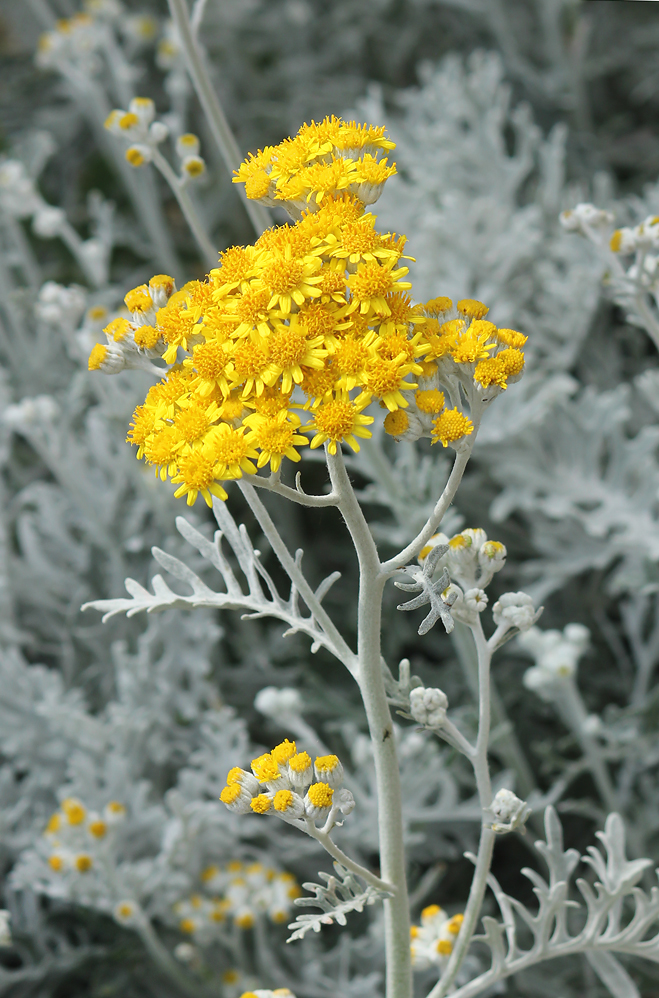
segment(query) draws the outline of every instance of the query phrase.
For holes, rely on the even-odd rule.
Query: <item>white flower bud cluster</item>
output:
[[[417,723],[430,728],[439,728],[445,723],[448,704],[448,698],[442,690],[434,688],[417,687],[410,692],[410,713]]]
[[[128,163],[136,169],[155,161],[156,165],[171,183],[173,179],[170,166],[157,151],[157,147],[169,136],[170,130],[167,124],[162,120],[155,120],[156,111],[154,102],[148,98],[136,97],[129,103],[128,110],[114,109],[105,121],[105,128],[113,134],[127,143],[125,156]],[[206,167],[205,162],[199,153],[200,142],[197,136],[191,133],[186,133],[178,136],[175,145],[176,154],[179,161],[178,184],[181,186],[205,173]]]
[[[615,220],[612,213],[598,208],[594,205],[589,203],[580,203],[574,209],[563,211],[559,216],[561,225],[566,231],[578,233],[584,235],[588,235],[590,230],[604,229],[611,226]]]
[[[470,593],[471,609],[481,612],[486,604],[476,594],[487,587],[495,574],[504,567],[508,551],[500,542],[489,540],[485,531],[480,528],[468,528],[450,538],[442,533],[434,534],[420,553],[418,561],[422,566],[429,554],[437,545],[448,545],[448,551],[437,563],[437,572],[447,567],[452,579],[456,580],[463,589]]]
[[[534,625],[542,612],[542,608],[536,611],[531,597],[523,592],[503,594],[493,607],[493,618],[498,628],[507,630],[513,627],[525,632]]]
[[[254,708],[265,716],[271,718],[285,728],[292,717],[299,717],[303,709],[302,699],[299,692],[293,688],[280,688],[269,686],[259,691],[254,700]]]
[[[523,827],[531,812],[531,808],[511,791],[507,789],[500,789],[495,796],[489,809],[492,816],[492,829],[498,833],[504,833],[519,829]]]
[[[73,329],[76,325],[85,308],[85,296],[82,290],[76,286],[67,287],[52,281],[46,281],[40,289],[34,307],[36,317],[45,323],[67,329]]]
[[[42,395],[23,399],[20,403],[7,407],[2,414],[2,422],[11,429],[20,433],[28,433],[33,429],[51,425],[59,413],[59,406],[52,396]]]
[[[535,626],[519,637],[517,644],[535,659],[536,664],[525,672],[523,681],[525,686],[536,693],[543,699],[548,701],[552,700],[564,684],[574,677],[580,659],[587,649],[590,641],[590,631],[584,625],[573,623],[567,625],[562,632],[558,630],[543,631]]]

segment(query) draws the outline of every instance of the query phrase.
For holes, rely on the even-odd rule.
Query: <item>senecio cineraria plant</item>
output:
[[[14,389],[0,380],[3,483],[12,499],[0,504],[0,833],[10,872],[0,919],[0,993],[25,993],[107,956],[97,993],[188,995],[192,998],[373,998],[386,975],[386,998],[461,998],[498,993],[510,978],[526,994],[575,993],[574,981],[543,985],[545,961],[579,956],[589,994],[641,995],[618,956],[659,964],[659,896],[646,857],[658,830],[652,676],[659,657],[656,426],[638,426],[641,399],[657,412],[657,373],[648,369],[630,386],[580,388],[573,373],[604,289],[658,345],[659,198],[651,189],[640,204],[612,205],[602,182],[591,195],[564,189],[566,129],[560,121],[544,139],[526,106],[512,107],[498,55],[448,56],[438,68],[421,67],[422,87],[396,95],[391,114],[373,88],[358,110],[370,125],[330,116],[242,161],[209,77],[199,30],[212,5],[170,0],[171,22],[129,10],[117,0],[87,0],[84,13],[56,21],[46,0],[32,0],[45,28],[35,59],[94,133],[135,214],[129,227],[111,201],[91,193],[85,237],[39,190],[37,175],[53,149],[42,131],[0,163],[0,350]],[[579,670],[594,641],[575,606],[562,629],[540,629],[541,600],[588,570],[606,573],[599,627],[630,686],[629,704],[594,713]],[[575,4],[542,6],[545,75],[524,59],[498,5],[470,4],[505,42],[508,73],[588,115],[576,52],[560,49]],[[337,595],[338,571],[312,586],[294,539],[299,506],[311,518],[341,515],[360,569],[356,635],[348,585]],[[543,745],[547,790],[541,792],[499,690],[515,656],[531,659],[518,691],[569,732]],[[475,707],[446,692],[414,676],[407,657],[390,669],[392,629],[409,635],[418,626],[420,651],[451,641]],[[326,669],[317,694],[332,719],[314,729],[303,717],[306,701],[272,666],[308,669],[308,646],[343,665],[364,709],[336,696],[342,677]],[[465,502],[502,522],[521,509],[538,558],[516,567],[504,544],[467,523],[453,504],[470,458]],[[257,237],[254,244],[215,250],[223,166],[240,196]],[[225,36],[276,12],[276,30],[305,32],[307,3],[221,5]],[[88,288],[45,281],[24,226],[39,240],[60,240]],[[208,275],[189,282],[162,206],[174,198]],[[516,875],[520,850],[529,849],[534,903],[508,894],[498,837],[508,835]],[[565,849],[557,809],[592,820],[603,848]],[[217,694],[240,671],[239,703],[279,733],[255,746],[244,719]],[[254,622],[228,634],[240,669],[228,668],[215,614],[232,608]],[[139,287],[113,253],[123,243],[157,274]],[[444,887],[442,864],[463,854],[474,867],[470,882]],[[147,578],[150,553],[176,583],[125,581],[130,598],[111,598],[127,574]],[[245,504],[271,550],[262,555],[230,510]],[[166,550],[153,546],[170,521],[176,496],[190,508]],[[330,489],[306,492],[289,461],[317,482],[325,468]],[[418,298],[412,299],[404,237],[386,229],[410,232]],[[299,884],[325,850],[335,871]],[[158,610],[138,639],[124,619]],[[394,629],[381,607],[394,596],[404,614]],[[114,619],[114,641],[80,603]],[[155,985],[141,971],[145,950],[160,975]],[[583,778],[596,795],[566,795]],[[562,228],[588,237],[594,252],[562,233]],[[59,668],[29,664],[23,647]],[[286,61],[298,89],[304,65]],[[387,185],[379,226],[371,210]],[[194,121],[193,87],[206,119]],[[164,81],[156,95],[149,57]],[[220,527],[210,538],[207,506]]]
[[[181,562],[169,557],[162,564],[192,588],[192,596],[178,596],[159,578],[152,595],[131,582],[131,598],[92,602],[107,615],[178,604],[241,609],[256,617],[272,615],[331,653],[349,672],[359,688],[368,722],[377,786],[379,874],[353,859],[332,837],[356,807],[340,759],[332,754],[313,756],[289,738],[252,761],[250,773],[237,758],[219,798],[231,812],[280,819],[316,840],[333,856],[340,879],[314,888],[322,916],[301,916],[291,924],[293,939],[375,901],[383,903],[387,998],[412,996],[412,967],[436,966],[441,974],[429,995],[476,995],[513,971],[560,952],[594,950],[656,954],[656,939],[646,937],[658,905],[636,886],[648,862],[627,862],[622,855],[620,818],[612,816],[603,837],[609,865],[595,849],[590,858],[601,879],[596,892],[581,880],[589,920],[576,937],[567,930],[567,882],[576,857],[562,851],[560,828],[551,809],[546,813],[550,883],[529,872],[541,903],[537,916],[502,891],[490,873],[496,836],[523,829],[531,808],[504,786],[494,794],[488,761],[491,718],[490,667],[493,654],[514,635],[525,635],[531,650],[539,609],[525,592],[505,592],[492,606],[493,627],[482,627],[489,583],[505,565],[507,549],[480,529],[467,529],[450,538],[438,530],[457,490],[488,406],[523,375],[525,334],[489,322],[487,306],[476,300],[439,298],[414,306],[404,264],[405,237],[378,231],[368,209],[395,170],[383,128],[330,118],[302,127],[295,137],[250,157],[235,174],[250,199],[286,208],[295,224],[267,229],[252,246],[228,248],[204,281],[192,281],[177,292],[173,278],[162,274],[125,295],[129,316],[114,318],[89,356],[89,369],[110,373],[163,359],[169,369],[136,409],[128,438],[142,458],[192,506],[199,495],[214,509],[220,530],[212,544],[188,525],[179,528],[223,576],[226,592],[214,592]],[[420,926],[410,926],[403,806],[390,703],[462,754],[474,769],[482,828],[471,887],[463,911],[449,918],[437,905],[424,909]],[[346,469],[342,445],[357,453],[376,417],[364,412],[374,402],[386,411],[382,428],[397,441],[427,439],[455,452],[452,470],[430,516],[411,542],[391,558],[382,560]],[[381,655],[382,596],[389,580],[412,596],[399,610],[428,609],[418,633],[425,634],[440,620],[448,633],[458,621],[470,631],[477,660],[479,711],[475,741],[469,740],[449,715],[447,695],[411,679],[405,663],[396,682]],[[330,575],[314,591],[302,570],[302,552],[291,555],[258,495],[259,488],[308,507],[337,507],[351,536],[359,564],[357,646],[353,649],[322,603],[336,575]],[[230,481],[235,481],[290,581],[290,594],[283,598],[243,528],[238,531],[224,505]],[[294,489],[281,481],[284,458],[297,463],[303,447],[324,448],[331,491],[307,495],[297,475]],[[491,967],[465,981],[465,961],[475,936],[488,883],[499,902],[504,922],[484,918]],[[131,132],[153,116],[145,101],[112,115],[109,126]],[[540,647],[539,664],[527,674],[529,687],[543,688],[546,656]],[[531,931],[531,947],[521,949],[514,932],[517,914]],[[248,583],[245,591],[220,543],[226,538]],[[623,915],[623,897],[635,891],[636,915]],[[584,636],[568,630],[564,639],[579,648]]]

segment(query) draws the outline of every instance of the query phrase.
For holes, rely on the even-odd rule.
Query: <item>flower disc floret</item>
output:
[[[336,454],[338,443],[345,441],[356,453],[361,449],[356,437],[368,438],[372,434],[365,427],[373,422],[373,417],[363,415],[358,406],[347,398],[343,399],[338,398],[323,402],[313,410],[314,421],[307,428],[316,430],[310,445],[313,450],[329,440],[328,450],[331,455]]]
[[[457,407],[451,410],[444,410],[438,418],[433,420],[432,443],[440,441],[444,447],[473,432],[473,424]]]
[[[415,392],[415,402],[418,409],[425,414],[437,414],[441,412],[444,407],[445,401],[444,393],[436,389],[430,389],[426,390],[419,390]]]
[[[386,433],[395,438],[400,438],[407,432],[410,426],[410,419],[407,413],[402,408],[389,412],[385,418],[383,426]]]

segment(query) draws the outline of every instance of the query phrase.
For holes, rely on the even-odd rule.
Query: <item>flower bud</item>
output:
[[[538,618],[540,611],[535,611],[532,598],[525,592],[503,594],[493,607],[493,619],[497,625],[506,624],[510,627],[515,627],[522,631],[530,629]]]
[[[496,541],[488,540],[480,547],[478,554],[478,561],[482,572],[495,573],[499,571],[504,567],[507,556],[507,548],[501,543]]]
[[[493,817],[492,827],[495,832],[503,833],[515,830],[523,826],[531,812],[529,806],[511,791],[506,789],[500,789],[495,796],[491,805],[490,810]]]
[[[410,712],[413,718],[421,725],[438,728],[445,722],[448,705],[448,699],[445,693],[437,688],[429,688],[419,687],[412,690],[410,694]]]

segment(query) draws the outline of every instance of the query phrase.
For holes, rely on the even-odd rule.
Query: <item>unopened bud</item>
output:
[[[438,728],[445,722],[448,705],[448,699],[442,689],[419,687],[412,690],[410,694],[410,712],[415,721],[423,726]]]

